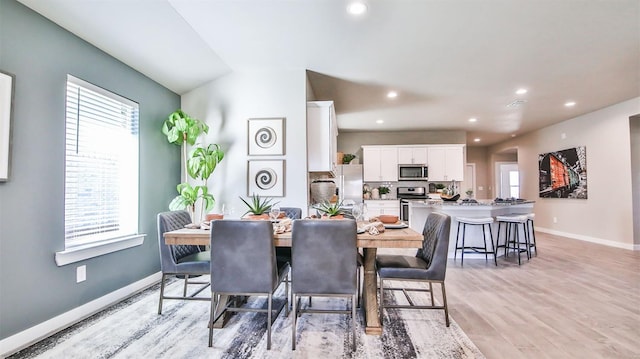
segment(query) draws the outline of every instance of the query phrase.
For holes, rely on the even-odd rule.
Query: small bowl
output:
[[[379,215],[378,218],[382,223],[389,224],[393,224],[398,222],[399,218],[398,216],[394,215]]]

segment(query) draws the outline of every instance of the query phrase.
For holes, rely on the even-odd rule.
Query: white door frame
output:
[[[507,196],[502,195],[504,190],[505,192],[505,188],[503,188],[503,182],[502,180],[503,170],[513,170],[514,168],[519,171],[517,162],[496,162],[495,165],[495,197],[499,197],[503,198],[510,197],[509,193],[511,192],[509,188],[506,189]]]

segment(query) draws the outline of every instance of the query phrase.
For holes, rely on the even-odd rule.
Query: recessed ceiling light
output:
[[[378,124],[381,124],[385,122],[383,121],[385,120],[380,119],[376,120],[377,125]]]
[[[515,93],[519,95],[522,95],[527,93],[528,91],[527,89],[521,88],[519,89],[515,92]]]
[[[516,134],[511,134],[511,137],[516,137]]]
[[[396,91],[390,91],[387,93],[387,97],[390,98],[396,98],[398,95]]]
[[[353,1],[348,4],[347,8],[347,12],[350,14],[355,15],[360,15],[364,14],[367,10],[367,5],[362,1]]]
[[[476,138],[475,137],[474,142],[479,142],[482,140],[480,138]]]
[[[572,101],[569,101],[565,103],[564,106],[567,107],[572,107],[576,105],[576,102]]]
[[[467,121],[472,122],[477,122],[477,118],[469,118],[469,120]]]

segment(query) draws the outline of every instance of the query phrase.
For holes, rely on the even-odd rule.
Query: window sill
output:
[[[55,252],[55,259],[57,266],[62,266],[95,257],[140,245],[144,243],[145,234],[134,235],[85,245],[71,248],[60,252]]]

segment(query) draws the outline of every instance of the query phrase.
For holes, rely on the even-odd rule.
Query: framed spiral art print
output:
[[[284,160],[248,160],[248,182],[247,195],[251,196],[255,194],[262,196],[280,197],[284,196]]]
[[[284,137],[285,131],[285,118],[255,118],[248,120],[248,155],[285,155],[285,141]]]

